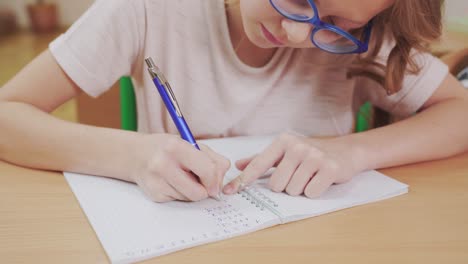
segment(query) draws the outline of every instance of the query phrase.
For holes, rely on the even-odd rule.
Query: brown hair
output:
[[[429,44],[439,38],[442,32],[442,9],[444,0],[396,0],[393,5],[376,16],[373,20],[373,28],[369,52],[361,55],[354,65],[350,68],[349,76],[364,75],[376,81],[382,85],[388,94],[393,94],[401,89],[403,78],[406,73],[417,74],[420,70],[414,59],[411,55],[410,51],[428,51]],[[385,65],[378,63],[376,58],[386,38],[394,41],[395,45],[390,52]]]
[[[367,77],[377,82],[384,88],[388,95],[398,92],[402,87],[404,75],[408,73],[413,74],[417,74],[420,70],[413,57],[411,57],[411,51],[427,52],[430,43],[439,39],[442,33],[442,15],[444,0],[396,0],[394,4],[386,10],[376,16],[373,20],[372,38],[368,52],[359,56],[357,61],[351,66],[348,73],[348,77],[361,76]],[[369,116],[365,116],[371,127],[380,127],[386,125],[395,121],[393,117],[388,113],[378,108],[373,108]],[[376,61],[377,56],[386,38],[393,40],[395,45],[390,52],[386,61],[386,66]]]

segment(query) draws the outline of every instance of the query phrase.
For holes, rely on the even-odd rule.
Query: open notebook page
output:
[[[210,199],[195,203],[173,202],[161,204],[155,203],[146,198],[137,185],[112,179],[68,173],[64,173],[66,178],[95,231],[111,261],[115,263],[124,263],[142,260],[182,249],[223,239],[279,224],[281,219],[276,215],[267,210],[262,210],[240,194],[224,197],[224,201],[220,202]],[[324,195],[315,201],[304,197],[291,197],[283,193],[274,193],[265,188],[266,179],[259,181],[252,190],[257,190],[278,203],[277,209],[281,212],[282,219],[288,221],[317,215],[388,197],[406,191],[407,186],[378,173],[371,172],[372,177],[358,175],[349,183],[334,186]],[[252,155],[264,149],[271,141],[273,137],[248,137],[210,140],[202,142],[233,161]],[[231,165],[231,170],[227,173],[225,182],[229,181],[240,173]]]
[[[280,219],[268,210],[261,210],[240,194],[223,197],[223,202],[210,199],[192,203],[182,202],[154,203],[145,196],[137,185],[101,177],[87,176],[65,172],[66,177],[111,261],[115,263],[127,263],[146,259],[186,248],[221,240],[278,224]]]
[[[367,203],[374,202],[403,194],[408,192],[408,186],[384,175],[376,171],[368,171],[355,176],[348,182],[331,186],[325,193],[318,198],[310,199],[303,196],[294,197],[281,193],[273,192],[267,188],[267,179],[260,180],[249,191],[261,199],[271,203],[281,218],[281,222],[285,223],[319,215],[351,207]]]
[[[259,210],[258,206],[240,194],[225,196],[221,202],[210,199],[194,203],[178,202],[172,202],[160,204],[150,201],[144,194],[139,187],[134,184],[108,178],[64,172],[66,178],[110,259],[114,263],[125,263],[138,261],[194,246],[224,239],[278,224],[279,220],[276,215],[267,210]],[[254,138],[217,139],[204,142],[219,153],[228,157],[233,161],[251,155],[265,148],[271,140],[270,136]],[[225,177],[225,183],[236,177],[239,172],[233,165]]]

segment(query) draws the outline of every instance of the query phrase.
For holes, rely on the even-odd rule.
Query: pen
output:
[[[145,61],[147,65],[149,73],[168,111],[182,138],[191,144],[197,149],[200,150],[184,118],[177,101],[175,96],[169,83],[157,66],[155,64],[151,57],[147,57]],[[212,198],[214,198],[219,201],[221,196],[219,194]]]
[[[144,59],[148,67],[148,71],[158,91],[180,134],[183,139],[187,141],[200,151],[200,149],[195,140],[184,118],[170,85],[164,76],[159,69],[154,63],[151,57]]]

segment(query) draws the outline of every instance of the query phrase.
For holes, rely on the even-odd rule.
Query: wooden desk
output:
[[[410,185],[409,194],[380,202],[361,206],[297,222],[271,228],[217,243],[205,245],[149,260],[150,263],[321,263],[468,263],[468,153],[450,159],[384,170],[384,173]],[[31,170],[0,162],[0,260],[4,263],[30,262],[51,263],[104,263],[109,262],[104,251],[64,178],[60,173]]]

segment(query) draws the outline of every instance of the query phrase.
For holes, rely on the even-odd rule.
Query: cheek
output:
[[[253,43],[259,47],[266,48],[272,48],[271,44],[265,39],[261,30],[260,23],[262,23],[265,25],[278,25],[280,28],[281,20],[285,19],[270,5],[269,0],[240,0],[240,9],[242,20],[243,26],[248,39]],[[309,48],[314,47],[308,38],[302,43],[288,45],[289,47],[298,48]],[[276,31],[279,32],[280,30]]]
[[[268,0],[240,0],[240,10],[244,21],[252,23],[259,21],[264,21],[262,20],[268,19],[269,11],[270,13],[269,5],[270,5]]]
[[[263,47],[265,42],[262,38],[260,27],[260,23],[264,23],[265,21],[269,21],[268,12],[267,8],[269,4],[268,0],[240,0],[240,10],[243,24],[245,32],[250,41],[251,41],[255,44]]]

